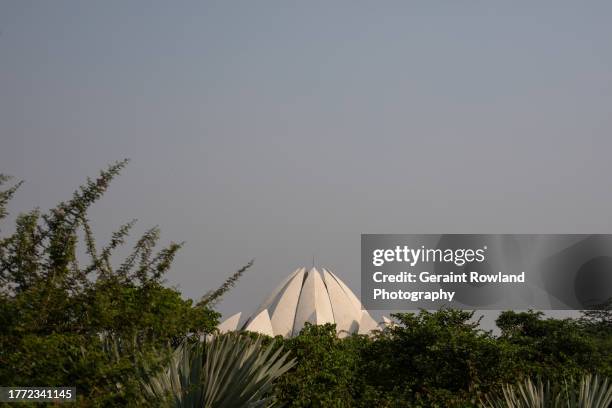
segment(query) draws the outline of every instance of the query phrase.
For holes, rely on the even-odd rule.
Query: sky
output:
[[[77,186],[111,162],[127,157],[132,161],[92,211],[93,227],[101,242],[124,222],[138,217],[135,234],[159,224],[163,242],[186,241],[167,279],[187,297],[198,298],[254,257],[256,263],[217,307],[225,316],[240,311],[251,312],[278,282],[297,267],[316,265],[330,268],[359,294],[361,233],[612,233],[610,173],[612,169],[612,2],[366,1],[218,1],[107,1],[103,2],[0,0],[0,170],[26,182],[9,207],[14,214],[37,206],[46,209],[67,198]]]

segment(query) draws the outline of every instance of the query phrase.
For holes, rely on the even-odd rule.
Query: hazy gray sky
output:
[[[484,232],[501,233],[612,232],[610,173],[612,169],[612,2],[605,1],[492,2],[488,1],[288,2],[0,1],[0,170],[27,181],[10,207],[15,212],[39,206],[45,209],[66,198],[84,179],[114,160],[129,156],[133,161],[92,213],[98,237],[105,240],[118,225],[136,216],[139,232],[158,223],[165,239],[188,242],[167,279],[188,297],[198,297],[253,257],[257,263],[219,307],[224,314],[253,310],[273,286],[296,267],[315,263],[331,268],[358,293],[360,233],[420,233]]]

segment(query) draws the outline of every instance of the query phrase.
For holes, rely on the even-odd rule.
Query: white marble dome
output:
[[[242,313],[238,313],[228,318],[218,326],[220,332],[243,330],[257,332],[271,336],[281,335],[285,337],[296,336],[307,322],[315,324],[335,323],[338,335],[342,337],[352,333],[368,334],[373,330],[379,328],[378,324],[362,306],[359,300],[349,288],[332,272],[324,268],[321,273],[315,267],[311,269],[299,268],[287,277],[270,295],[252,315],[240,326]]]

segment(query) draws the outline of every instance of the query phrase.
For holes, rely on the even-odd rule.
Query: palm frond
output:
[[[204,407],[208,408],[225,407],[272,407],[275,403],[272,391],[275,380],[289,370],[295,364],[295,360],[289,360],[289,355],[274,344],[263,346],[261,337],[253,339],[238,333],[230,333],[216,336],[204,342],[191,343],[185,342],[176,349],[167,367],[162,372],[142,383],[146,395],[152,402],[165,403],[172,407]]]
[[[488,394],[480,404],[486,408],[609,408],[612,404],[612,385],[607,378],[601,378],[596,375],[586,374],[578,381],[571,379],[563,382],[552,384],[548,380],[545,384],[541,379],[534,380],[527,379],[517,384],[506,384],[501,387],[501,392]]]

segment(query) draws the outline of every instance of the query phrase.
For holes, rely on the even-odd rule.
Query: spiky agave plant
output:
[[[266,346],[262,345],[262,337],[252,338],[235,333],[214,336],[207,341],[194,343],[183,342],[174,352],[167,367],[155,376],[142,383],[146,396],[150,401],[173,407],[207,408],[226,407],[273,407],[276,401],[271,393],[274,380],[289,370],[295,364],[295,360],[289,360],[289,353],[283,353],[282,347],[277,347],[273,344]]]
[[[589,374],[583,377],[580,383],[580,387],[578,397],[578,402],[582,407],[591,408],[609,408],[612,404],[612,384],[608,378],[600,378],[597,376],[593,376]]]
[[[545,384],[540,378],[535,381],[527,379],[517,384],[504,384],[500,393],[488,394],[480,404],[486,408],[612,408],[612,383],[606,378],[601,378],[596,375],[586,374],[578,381],[572,380],[551,384],[548,380]]]

